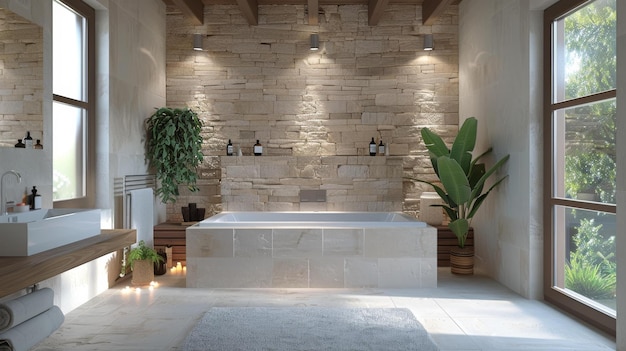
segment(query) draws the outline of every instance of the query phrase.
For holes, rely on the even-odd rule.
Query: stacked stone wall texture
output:
[[[42,111],[43,101],[43,29],[36,24],[32,23],[8,10],[0,9],[0,147],[14,147],[18,140],[26,137],[26,132],[30,131],[33,139],[41,139],[43,132],[43,115]]]
[[[228,209],[283,210],[303,210],[294,195],[298,189],[333,187],[343,187],[347,194],[359,192],[357,186],[368,185],[362,196],[337,196],[325,208],[343,210],[400,210],[413,214],[419,212],[419,195],[429,187],[404,180],[405,176],[435,179],[419,130],[428,127],[444,135],[449,142],[458,129],[458,27],[457,6],[450,6],[433,26],[422,26],[421,5],[390,5],[377,26],[369,26],[367,5],[321,6],[319,25],[307,25],[304,5],[259,5],[259,25],[249,27],[237,6],[206,5],[204,25],[195,27],[180,13],[170,10],[167,19],[167,105],[173,107],[190,107],[197,112],[205,124],[203,132],[205,161],[199,170],[200,192],[190,193],[182,189],[178,202],[168,206],[168,220],[180,220],[180,205],[193,202],[207,209],[207,216]],[[370,158],[368,148],[372,137],[378,144],[381,138],[389,150],[389,155]],[[226,145],[229,139],[248,161],[226,159]],[[243,162],[262,173],[234,176],[235,162]],[[422,51],[423,34],[434,34],[435,51]],[[192,33],[203,34],[204,51],[192,51]],[[320,51],[309,51],[309,38],[312,33],[319,33]],[[263,156],[252,157],[252,147],[258,139],[263,146]],[[377,196],[367,197],[368,192],[376,192]],[[308,161],[309,168],[301,166]]]

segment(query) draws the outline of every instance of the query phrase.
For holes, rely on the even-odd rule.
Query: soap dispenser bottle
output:
[[[25,148],[29,149],[33,149],[34,144],[33,143],[33,139],[30,134],[30,131],[27,131],[26,137],[23,139],[24,145],[25,143]]]
[[[375,156],[376,154],[376,143],[373,137],[372,137],[371,141],[369,145],[369,152],[370,156]]]
[[[230,138],[229,138],[226,150],[227,152],[227,156],[232,156],[233,154],[233,145]]]
[[[31,195],[29,197],[29,201],[30,209],[33,210],[35,209],[35,199],[37,195],[37,190],[35,186],[34,185],[31,191]]]
[[[253,148],[253,152],[255,156],[261,156],[262,154],[263,148],[258,139],[257,139],[256,143]]]
[[[39,194],[34,194],[33,199],[33,205],[34,203],[33,209],[36,210],[41,209],[42,207],[42,196]],[[33,188],[35,188],[34,186]]]

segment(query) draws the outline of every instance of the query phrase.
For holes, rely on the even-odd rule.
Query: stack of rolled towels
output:
[[[64,316],[59,307],[53,304],[54,293],[52,289],[48,288],[44,288],[6,302],[0,303],[0,351],[15,351],[28,350],[46,338],[59,328],[64,321]]]

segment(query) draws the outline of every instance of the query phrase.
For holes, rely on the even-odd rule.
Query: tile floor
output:
[[[586,351],[615,350],[614,340],[584,325],[542,302],[524,299],[492,280],[481,276],[461,277],[450,275],[448,268],[439,268],[438,288],[405,290],[383,289],[197,289],[185,288],[184,276],[169,274],[157,277],[158,287],[152,290],[125,291],[126,282],[122,282],[66,315],[66,321],[60,329],[33,349],[38,351],[49,350],[174,350],[210,306],[334,306],[357,307],[408,307],[428,331],[441,350],[494,350],[573,350]]]

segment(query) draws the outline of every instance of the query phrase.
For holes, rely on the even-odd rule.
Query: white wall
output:
[[[541,213],[542,166],[541,161],[542,139],[541,117],[542,71],[542,10],[556,0],[464,0],[460,6],[460,116],[465,117],[475,115],[479,120],[481,143],[493,145],[499,157],[510,152],[511,158],[508,169],[509,179],[493,198],[488,200],[487,209],[475,223],[480,269],[521,295],[531,298],[542,299],[542,264],[543,236]],[[626,217],[619,215],[626,204],[626,178],[618,176],[617,212],[617,233],[618,287],[617,308],[618,312],[617,331],[617,350],[626,350],[626,334],[618,331],[626,331],[626,314],[622,311],[626,306],[626,241],[624,235]],[[618,116],[624,115],[626,83],[626,16],[618,16]],[[626,151],[626,126],[623,118],[618,118],[617,126],[618,174],[626,173]],[[617,13],[626,13],[626,1],[617,1]]]
[[[511,154],[506,171],[509,177],[486,202],[473,223],[476,239],[477,269],[491,276],[521,295],[530,298],[542,298],[542,222],[541,199],[542,190],[541,173],[542,166],[541,89],[542,74],[541,67],[541,11],[531,11],[528,0],[467,0],[460,3],[459,16],[460,51],[459,56],[460,104],[459,108],[461,119],[474,116],[479,120],[479,138],[477,152],[493,145],[494,159]]]
[[[88,2],[97,10],[98,56],[100,63],[97,70],[98,79],[97,162],[96,207],[110,210],[116,207],[114,196],[114,179],[129,175],[147,174],[147,165],[144,161],[144,119],[150,116],[156,107],[165,106],[165,37],[166,33],[165,6],[162,2],[149,0],[131,1],[116,0],[118,1],[92,0]],[[108,217],[112,226],[120,223],[118,211],[113,211]],[[160,205],[156,222],[165,222],[165,207]]]
[[[97,192],[96,207],[102,210],[103,228],[112,228],[114,221],[114,179],[129,174],[144,174],[147,168],[143,160],[143,120],[151,114],[154,107],[165,105],[165,6],[163,2],[150,0],[131,1],[121,0],[87,0],[97,11],[98,98],[97,103]],[[16,150],[12,148],[0,148],[0,173],[13,168],[20,171],[23,177],[22,185],[37,185],[44,198],[44,207],[52,208],[52,176],[51,119],[52,93],[51,44],[52,8],[51,1],[40,1],[0,0],[0,7],[8,8],[44,27],[44,138],[50,145],[42,150]],[[55,291],[55,303],[66,313],[106,290],[115,279],[120,271],[119,262],[114,253],[85,264],[41,283],[41,287],[51,286]],[[19,186],[10,186],[15,197],[20,196]]]

